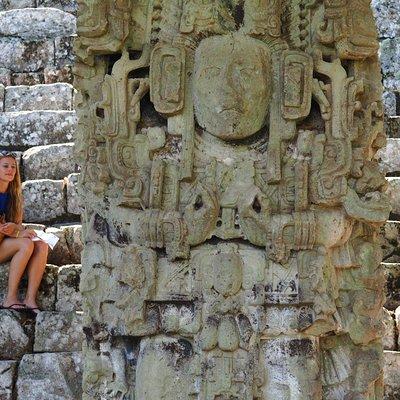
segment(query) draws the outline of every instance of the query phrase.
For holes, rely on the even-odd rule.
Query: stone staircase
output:
[[[47,268],[39,293],[39,305],[43,311],[34,319],[27,315],[13,311],[0,310],[0,400],[76,400],[81,398],[81,349],[83,340],[81,302],[79,291],[81,242],[80,209],[76,193],[76,185],[79,172],[73,157],[73,143],[76,121],[73,105],[74,91],[72,85],[72,42],[75,31],[76,1],[24,0],[0,0],[0,148],[15,151],[19,157],[25,203],[25,222],[31,227],[56,234],[60,240],[55,249],[49,255]],[[0,268],[0,302],[6,293],[8,264],[2,264]],[[21,287],[21,296],[26,288],[26,278]]]

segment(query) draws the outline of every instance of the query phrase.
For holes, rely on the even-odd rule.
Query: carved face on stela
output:
[[[223,36],[215,36],[204,39],[197,48],[195,57],[194,82],[194,101],[196,117],[199,125],[211,134],[225,140],[234,140],[243,139],[252,135],[259,131],[266,122],[271,93],[271,65],[269,52],[267,46],[259,40],[240,34],[232,34]]]

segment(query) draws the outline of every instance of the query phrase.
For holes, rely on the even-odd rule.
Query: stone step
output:
[[[3,37],[0,37],[0,47],[2,50],[0,53],[0,81],[4,86],[19,85],[32,85],[44,83],[67,82],[72,83],[72,73],[71,68],[74,62],[73,47],[74,36],[58,37],[54,39],[31,40],[27,40],[17,37]]]
[[[78,4],[76,0],[0,0],[0,11],[5,11],[15,9],[30,8],[41,7],[45,7],[56,8],[72,14],[76,14],[78,8]]]
[[[387,179],[388,183],[388,187],[386,191],[386,193],[389,197],[390,202],[392,209],[392,213],[396,215],[400,215],[400,177],[388,177]]]
[[[82,269],[81,265],[77,264],[75,265],[70,265],[62,266],[59,270],[58,278],[57,283],[57,294],[56,311],[61,312],[82,311],[82,296],[79,289],[80,281],[81,269]]]
[[[36,318],[34,345],[33,350],[35,352],[56,352],[81,351],[84,337],[82,326],[82,314],[74,312],[40,312]]]
[[[26,111],[22,112],[12,112],[0,113],[0,147],[18,147],[27,149],[36,146],[72,142],[75,133],[76,125],[76,115],[74,111]]]
[[[64,180],[56,180],[42,179],[40,180],[35,180],[25,181],[22,186],[24,201],[24,220],[27,222],[41,223],[62,218],[66,216],[66,197],[64,191],[65,184]]]
[[[49,110],[62,110],[71,111],[73,108],[73,89],[72,85],[65,83],[58,83],[54,84],[43,84],[30,86],[26,85],[5,87],[4,111],[7,112],[30,111]]]
[[[0,35],[8,37],[10,36],[22,38],[26,40],[39,40],[64,36],[68,36],[73,35],[76,31],[76,17],[71,14],[55,8],[43,7],[45,8],[26,8],[9,10],[0,12]]]
[[[22,175],[24,180],[47,179],[58,180],[63,179],[72,173],[77,171],[77,165],[74,159],[74,143],[65,143],[63,144],[56,144],[44,146],[37,146],[29,149],[23,153],[22,160]]]
[[[383,77],[383,82],[385,89],[396,92],[400,91],[400,74],[397,73],[400,69],[400,37],[394,37],[392,38],[388,38],[381,41],[380,58]]]
[[[385,391],[385,400],[400,400],[400,351],[384,351],[384,369]]]
[[[399,328],[396,323],[395,312],[387,310],[384,307],[383,312],[383,320],[384,328],[383,345],[385,350],[389,350],[394,351],[399,350],[398,343],[398,330]]]
[[[80,197],[78,193],[78,184],[80,173],[72,173],[66,178],[67,194],[67,212],[69,215],[78,216],[82,215],[83,211],[81,204]]]
[[[50,66],[54,66],[55,45],[53,39],[48,39],[37,41],[29,41],[16,37],[0,37],[0,47],[2,50],[0,53],[0,67],[5,68],[13,72],[36,72]]]
[[[386,174],[391,174],[396,172],[400,172],[400,138],[387,138],[387,145],[382,149],[378,151],[375,157],[378,161],[380,166],[381,171]]]
[[[385,274],[386,280],[386,299],[385,308],[392,311],[396,310],[400,305],[400,263],[382,263],[382,267]]]
[[[63,353],[54,353],[26,354],[22,359],[19,365],[18,372],[18,377],[16,383],[17,400],[77,400],[82,398],[82,361],[81,353],[77,352],[67,352]]]
[[[78,1],[76,0],[37,0],[37,6],[40,7],[48,7],[57,8],[69,13],[76,14],[78,7]]]
[[[37,297],[38,304],[41,310],[50,311],[54,311],[57,299],[57,283],[59,267],[49,264],[48,263],[38,292],[38,299]],[[0,304],[2,304],[7,292],[9,267],[9,262],[0,264]],[[19,298],[23,300],[27,287],[27,278],[25,275],[19,287]]]
[[[38,303],[41,310],[45,311],[74,312],[82,310],[82,298],[79,289],[81,270],[81,264],[73,264],[60,267],[48,264],[45,271],[44,276],[39,289],[38,296]],[[7,291],[9,266],[9,262],[0,264],[0,304],[2,304]],[[19,298],[23,300],[27,286],[27,279],[25,275],[20,285],[19,292]]]
[[[34,329],[35,325],[33,318],[29,317],[28,314],[15,311],[4,310],[0,310],[0,360],[20,360],[24,354],[32,352],[33,346]]]
[[[82,210],[79,206],[79,201],[76,188],[79,174],[71,174],[63,180],[54,180],[46,179],[23,181],[22,188],[24,199],[24,221],[30,223],[43,223],[47,224],[55,220],[65,220],[68,218],[77,218],[82,214]]]
[[[53,250],[49,254],[48,262],[57,265],[80,264],[80,259],[83,246],[81,238],[81,225],[60,225],[53,227],[46,228],[46,232],[54,234],[59,238],[59,241]]]
[[[18,365],[17,361],[8,360],[4,361],[0,361],[0,399],[5,400],[13,400],[13,391]]]
[[[371,5],[374,12],[375,17],[378,30],[378,36],[381,37],[392,38],[400,35],[400,23],[399,19],[400,11],[400,2],[396,0],[383,1],[381,0],[372,0]]]
[[[0,0],[0,11],[10,10],[13,9],[28,8],[32,8],[36,6],[36,0]]]

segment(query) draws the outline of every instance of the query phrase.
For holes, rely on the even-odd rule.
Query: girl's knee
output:
[[[28,253],[32,254],[34,249],[34,244],[31,239],[27,238],[21,238],[20,240],[19,238],[20,249],[26,253]]]
[[[39,254],[46,255],[47,257],[48,251],[48,246],[45,242],[39,241],[35,242],[34,242],[35,252],[41,253]]]

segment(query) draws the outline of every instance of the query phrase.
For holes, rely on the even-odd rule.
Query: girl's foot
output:
[[[18,299],[19,298],[6,298],[3,303],[1,307],[4,309],[13,309],[17,310],[18,309],[25,308],[25,304],[20,302]]]
[[[29,311],[35,314],[37,314],[41,311],[38,306],[36,302],[31,302],[25,301],[24,304],[25,308]]]
[[[14,310],[18,311],[22,310],[26,310],[27,309],[25,305],[25,304],[18,303],[14,303],[9,305],[4,304],[0,306],[1,309]]]

